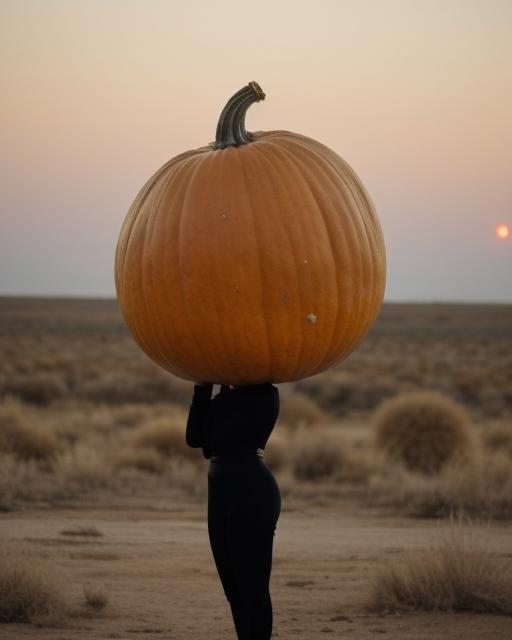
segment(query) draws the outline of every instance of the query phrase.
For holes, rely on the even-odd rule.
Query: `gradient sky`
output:
[[[0,4],[0,63],[2,87],[0,106],[0,294],[115,296],[113,265],[118,233],[129,206],[145,180],[172,156],[214,140],[217,118],[227,98],[251,79],[260,82],[267,100],[252,107],[247,118],[248,130],[289,129],[317,139],[337,151],[357,172],[370,193],[382,223],[388,254],[387,301],[512,301],[512,238],[498,240],[494,228],[500,223],[512,224],[512,2],[508,0],[403,0],[315,0],[201,1],[143,0],[2,0]]]

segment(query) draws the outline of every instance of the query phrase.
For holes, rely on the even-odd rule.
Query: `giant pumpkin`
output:
[[[171,158],[141,188],[122,225],[115,256],[115,282],[120,309],[133,337],[147,355],[171,373],[188,380],[238,385],[298,380],[319,373],[344,359],[361,343],[381,308],[385,287],[386,257],[381,227],[368,193],[350,166],[330,148],[306,136],[283,130],[246,132],[245,115],[249,105],[266,97],[258,84],[252,81],[230,99],[220,115],[215,142]]]

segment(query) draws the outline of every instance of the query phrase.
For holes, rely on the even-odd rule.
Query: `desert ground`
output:
[[[275,536],[271,589],[274,613],[273,637],[312,640],[322,637],[365,639],[386,635],[391,638],[512,639],[512,305],[387,304],[364,343],[345,361],[329,371],[295,383],[280,384],[281,413],[264,455],[281,488],[282,508]],[[160,370],[133,344],[113,300],[59,299],[0,297],[0,638],[56,639],[157,638],[227,640],[236,636],[209,546],[206,519],[206,460],[184,443],[185,424],[193,385]],[[432,427],[434,436],[408,444],[404,431]],[[391,418],[381,409],[400,396],[403,419]],[[413,399],[418,391],[427,411]]]

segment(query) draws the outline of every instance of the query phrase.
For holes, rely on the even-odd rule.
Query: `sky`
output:
[[[228,97],[251,80],[259,82],[266,94],[265,101],[252,106],[247,116],[247,130],[286,129],[312,137],[332,148],[353,167],[371,195],[383,229],[388,265],[385,301],[512,302],[512,237],[500,239],[495,232],[498,224],[512,225],[512,2],[508,0],[314,0],[203,1],[143,0],[2,0],[0,7],[0,181],[0,294],[114,297],[114,253],[122,221],[141,186],[167,159],[213,141],[218,116]]]

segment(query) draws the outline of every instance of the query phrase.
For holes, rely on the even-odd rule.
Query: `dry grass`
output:
[[[341,432],[320,427],[312,431],[304,428],[297,429],[291,449],[291,466],[296,479],[315,481],[331,477],[342,472],[347,456],[348,445]]]
[[[280,399],[279,423],[291,429],[303,427],[313,426],[325,421],[327,416],[313,399],[301,393],[296,393]]]
[[[266,447],[265,461],[283,480],[288,499],[301,492],[315,500],[328,498],[330,491],[341,491],[349,480],[359,485],[354,493],[363,494],[366,486],[370,499],[386,500],[400,511],[446,515],[452,507],[504,518],[510,514],[508,470],[504,452],[510,451],[509,425],[512,412],[512,306],[400,305],[386,305],[364,343],[348,359],[328,371],[294,383],[280,385],[281,409],[278,423]],[[149,492],[155,488],[172,487],[204,500],[206,465],[201,450],[185,447],[185,421],[192,394],[192,383],[167,374],[148,359],[129,336],[114,301],[0,298],[0,393],[15,435],[6,440],[9,427],[0,430],[4,436],[0,451],[0,511],[31,503],[43,506],[63,500]],[[394,394],[427,390],[440,392],[464,403],[480,427],[488,463],[474,461],[457,467],[448,460],[431,479],[378,461],[367,437],[369,420],[376,405]],[[340,438],[332,448],[321,441],[329,424]],[[486,429],[490,418],[503,426]],[[307,444],[297,435],[305,427]],[[358,439],[354,425],[360,425],[362,438]],[[352,437],[343,439],[345,426]],[[503,452],[498,462],[493,455]]]
[[[103,534],[94,526],[88,525],[90,526],[79,526],[75,528],[61,530],[59,534],[66,536],[72,536],[95,537],[101,537]]]
[[[376,446],[385,452],[391,459],[402,462],[411,470],[429,474],[436,473],[451,459],[470,455],[474,445],[470,417],[462,406],[438,392],[425,391],[400,395],[385,402],[378,409],[373,420]]]
[[[162,474],[166,465],[166,460],[157,450],[142,448],[137,449],[125,448],[115,454],[113,461],[114,470],[117,471],[125,469],[136,469],[142,472],[154,474]]]
[[[368,378],[361,377],[353,372],[348,371],[344,368],[328,370],[312,377],[296,382],[295,388],[315,400],[324,412],[337,416],[344,416],[362,410],[371,410],[385,399],[397,393],[397,386],[395,382],[390,376],[386,375]]]
[[[95,489],[113,486],[112,480],[113,476],[109,453],[106,449],[100,450],[91,446],[90,444],[78,442],[56,458],[53,468],[54,476],[60,480],[60,496],[69,497]]]
[[[512,518],[512,460],[505,453],[481,451],[470,461],[465,462],[457,460],[447,463],[437,476],[423,476],[413,473],[402,467],[391,465],[383,461],[375,462],[375,469],[369,480],[367,498],[370,504],[394,507],[409,515],[419,517],[447,517],[454,513],[477,517],[484,517],[503,520]]]
[[[21,460],[48,460],[56,456],[59,448],[58,442],[51,432],[44,430],[32,422],[25,412],[21,403],[11,398],[6,398],[0,406],[0,453],[11,453]]]
[[[77,389],[77,396],[88,401],[116,405],[131,403],[173,402],[185,406],[188,401],[190,383],[176,378],[156,369],[145,375],[135,375],[128,371],[114,371],[104,372],[99,376],[83,382]]]
[[[496,423],[485,426],[482,430],[481,436],[484,446],[494,451],[503,451],[512,457],[512,422],[505,423]]]
[[[388,397],[404,391],[426,389],[438,390],[466,404],[479,417],[510,417],[512,413],[512,305],[429,305],[385,304],[377,321],[362,345],[345,361],[327,371],[289,386],[306,395],[325,411],[338,417],[355,412],[367,413]],[[0,297],[0,397],[10,392],[29,402],[38,402],[24,392],[23,388],[32,386],[34,378],[39,386],[48,378],[56,389],[41,406],[51,406],[64,400],[121,406],[127,403],[152,404],[156,402],[175,403],[185,408],[191,396],[191,384],[167,374],[149,361],[128,334],[115,300],[28,299]]]
[[[26,462],[20,460],[12,454],[0,455],[0,511],[9,511],[26,502],[32,502],[40,499],[43,484],[42,479],[42,474],[35,461],[30,460]]]
[[[152,449],[156,451],[160,454],[167,457],[174,456],[181,456],[188,459],[197,460],[201,452],[188,446],[185,439],[185,427],[187,418],[187,414],[182,414],[178,416],[165,416],[160,418],[156,418],[147,422],[136,430],[132,432],[130,440],[132,446],[135,450],[144,449]]]
[[[92,589],[85,586],[84,593],[85,605],[88,607],[97,611],[103,610],[107,605],[109,600],[107,594],[103,590],[97,589]]]
[[[58,374],[44,371],[35,372],[29,372],[24,375],[16,375],[8,378],[0,389],[0,395],[9,396],[14,396],[25,402],[43,406],[48,405],[54,401],[63,398],[67,395],[68,391],[67,385]]]
[[[267,444],[264,461],[287,483],[283,490],[290,500],[295,495],[319,500],[348,487],[346,482],[359,484],[358,495],[366,494],[370,503],[386,505],[403,513],[433,517],[444,517],[456,510],[503,519],[512,517],[511,458],[504,452],[486,448],[465,463],[448,462],[437,475],[423,476],[391,463],[370,447],[364,423],[356,422],[350,429],[350,439],[341,425],[291,429],[278,425]],[[87,418],[79,419],[76,407],[72,411],[73,417],[67,426],[78,425],[76,432],[67,431],[59,443],[62,449],[45,469],[36,459],[21,460],[13,454],[0,455],[0,509],[14,509],[26,503],[54,503],[75,498],[93,497],[100,490],[119,495],[134,492],[144,493],[157,483],[185,492],[188,496],[203,500],[205,495],[207,462],[198,450],[187,448],[184,438],[184,422],[180,423],[171,407],[157,405],[153,417],[149,406],[142,412],[127,410],[128,421],[135,426],[114,428],[121,407],[99,407],[89,415],[103,426],[87,431]],[[51,409],[60,425],[60,415],[68,416],[68,408]],[[107,429],[109,412],[114,426]],[[190,457],[186,457],[178,451],[185,451]]]
[[[512,562],[488,551],[485,541],[478,541],[473,524],[465,524],[461,518],[451,518],[447,530],[442,532],[440,544],[427,549],[405,551],[402,556],[381,568],[376,575],[372,593],[367,606],[368,610],[384,613],[415,609],[450,611],[467,611],[479,613],[489,613],[512,614]]]
[[[52,579],[46,566],[39,562],[28,549],[12,545],[3,545],[0,549],[0,623],[20,623],[31,622],[43,626],[56,626],[61,623],[70,610],[59,586]]]

